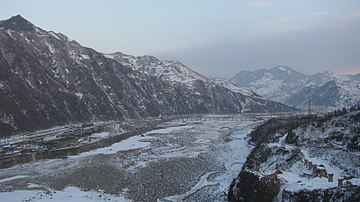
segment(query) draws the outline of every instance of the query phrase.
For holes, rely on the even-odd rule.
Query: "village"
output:
[[[48,158],[65,157],[71,154],[79,153],[99,147],[107,146],[109,144],[128,138],[128,137],[152,128],[164,120],[159,118],[150,118],[138,120],[132,119],[124,121],[120,121],[98,122],[88,121],[81,123],[58,126],[48,129],[32,132],[23,133],[0,139],[0,168],[10,167],[16,164]]]

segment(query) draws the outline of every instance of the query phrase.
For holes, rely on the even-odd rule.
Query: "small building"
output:
[[[82,128],[84,128],[94,126],[94,122],[90,121],[86,121],[82,124]]]
[[[322,177],[326,177],[327,175],[326,169],[323,167],[318,167],[318,170],[317,171],[319,176]]]
[[[0,148],[10,147],[10,144],[6,143],[1,143],[0,146]]]
[[[70,136],[66,136],[58,139],[54,139],[52,140],[39,142],[39,145],[50,150],[63,148],[75,146],[79,144],[78,138]]]
[[[2,151],[1,151],[3,155],[10,155],[18,152],[17,148],[14,146],[10,146],[2,148]]]

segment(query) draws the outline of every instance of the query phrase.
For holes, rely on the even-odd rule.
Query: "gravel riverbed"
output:
[[[78,201],[209,201],[225,201],[227,189],[231,182],[238,174],[252,146],[248,144],[247,134],[264,120],[261,118],[227,120],[187,121],[168,122],[161,125],[162,129],[151,131],[139,136],[134,141],[130,141],[125,150],[120,147],[108,147],[108,152],[104,152],[104,148],[87,155],[72,156],[65,159],[58,159],[46,160],[19,165],[9,168],[0,170],[0,196],[13,201],[46,201],[50,197],[55,200],[70,199]]]

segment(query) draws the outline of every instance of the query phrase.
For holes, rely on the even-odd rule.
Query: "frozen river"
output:
[[[247,136],[251,130],[264,121],[263,117],[250,119],[231,119],[199,121],[183,121],[167,122],[160,125],[161,129],[154,130],[139,136],[135,136],[107,147],[101,148],[64,159],[46,160],[19,165],[9,168],[0,170],[0,199],[6,201],[140,201],[225,201],[227,190],[231,182],[238,174],[252,147],[248,142]]]

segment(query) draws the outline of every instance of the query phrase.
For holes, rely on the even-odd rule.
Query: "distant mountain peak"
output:
[[[282,74],[285,73],[290,75],[293,74],[303,75],[304,76],[302,73],[296,71],[288,66],[283,65],[279,65],[279,66],[274,67],[267,71],[274,72],[278,72]]]
[[[294,70],[287,66],[279,66],[269,69],[263,69],[245,72],[243,71],[235,75],[231,80],[237,86],[248,88],[258,94],[267,98],[293,106],[300,107],[307,107],[308,103],[309,85],[312,86],[313,96],[312,101],[315,107],[335,107],[350,106],[355,104],[358,102],[360,95],[359,87],[360,76],[356,75],[349,76],[345,75],[337,75],[336,73],[329,71],[320,72],[313,75],[304,75]]]
[[[337,74],[333,72],[329,71],[325,71],[324,74],[330,76],[337,76]]]
[[[0,27],[2,27],[6,29],[10,29],[16,31],[35,31],[35,26],[30,22],[24,18],[20,15],[17,15],[10,18],[11,19],[5,20],[0,22]]]
[[[22,21],[29,22],[27,20],[20,15],[19,14],[17,15],[12,17],[7,20],[11,21]]]

